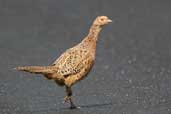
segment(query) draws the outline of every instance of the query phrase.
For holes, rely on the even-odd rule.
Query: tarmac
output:
[[[0,0],[0,114],[171,114],[171,37],[171,0],[83,0],[85,1],[77,0],[16,0]],[[52,81],[46,80],[42,75],[30,74],[13,70],[15,66],[36,65],[49,65],[59,57],[62,52],[80,42],[85,37],[92,22],[97,15],[106,15],[112,19],[113,23],[106,26],[102,31],[97,45],[96,62],[91,72],[87,78],[73,86],[73,97],[75,104],[82,108],[73,110],[69,110],[69,104],[62,103],[65,95],[65,89],[58,86]]]

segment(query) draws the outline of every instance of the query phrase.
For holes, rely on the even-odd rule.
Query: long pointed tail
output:
[[[58,69],[53,66],[22,66],[24,67],[19,67],[13,68],[20,71],[24,71],[32,73],[41,74],[48,74],[53,73]]]

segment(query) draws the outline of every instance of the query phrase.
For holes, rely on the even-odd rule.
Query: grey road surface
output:
[[[83,0],[85,1],[77,0],[0,0],[0,114],[171,114],[171,0]],[[13,67],[27,65],[50,65],[62,52],[80,42],[87,33],[92,21],[99,15],[106,15],[111,18],[114,22],[104,28],[100,35],[97,47],[97,56],[95,65],[92,71],[86,79],[73,86],[74,95],[74,101],[81,109],[72,110],[68,109],[69,104],[62,104],[65,93],[64,88],[59,87],[52,81],[45,80],[41,75],[31,74],[12,70]]]

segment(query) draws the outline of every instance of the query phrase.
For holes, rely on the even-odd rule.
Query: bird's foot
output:
[[[74,105],[70,106],[70,109],[76,109],[78,108]]]
[[[78,107],[73,104],[70,106],[70,109],[80,109],[80,107]]]
[[[63,103],[70,102],[70,109],[79,109],[81,107],[76,107],[74,103],[72,101],[71,96],[65,96],[64,99]]]
[[[69,101],[70,101],[71,97],[72,96],[65,96],[64,99],[63,103],[65,103]]]

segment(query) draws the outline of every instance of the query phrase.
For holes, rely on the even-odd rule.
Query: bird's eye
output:
[[[101,17],[101,21],[104,21],[103,17],[102,19]]]

